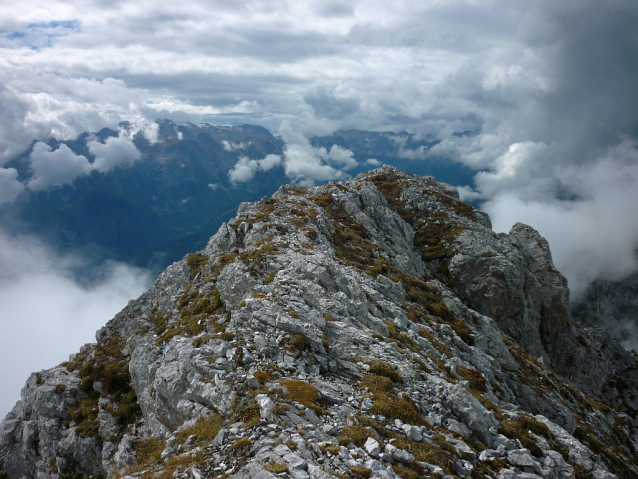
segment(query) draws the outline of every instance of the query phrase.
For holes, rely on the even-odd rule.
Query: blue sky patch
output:
[[[9,48],[20,48],[27,47],[34,50],[52,47],[56,40],[61,37],[80,32],[81,28],[80,22],[76,20],[41,22],[26,24],[22,29],[12,31],[4,30],[0,30],[0,47]]]

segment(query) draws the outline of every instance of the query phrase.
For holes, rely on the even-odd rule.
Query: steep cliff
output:
[[[517,223],[509,234],[494,234],[488,216],[459,201],[456,190],[429,177],[417,177],[386,166],[343,183],[311,188],[282,187],[272,198],[240,206],[236,218],[223,225],[204,250],[168,267],[150,290],[128,306],[97,333],[97,344],[87,346],[59,367],[30,376],[21,399],[0,427],[0,468],[5,477],[185,477],[404,478],[455,476],[504,478],[637,477],[638,361],[602,331],[576,327],[569,316],[567,283],[553,265],[547,242],[528,226]]]

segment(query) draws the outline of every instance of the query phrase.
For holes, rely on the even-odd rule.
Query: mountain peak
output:
[[[338,477],[405,478],[450,475],[493,478],[634,477],[638,472],[635,447],[638,386],[635,358],[602,332],[573,326],[567,305],[569,293],[565,279],[553,265],[547,242],[531,227],[517,223],[508,234],[494,234],[488,215],[462,202],[452,186],[385,166],[344,182],[302,189],[289,185],[255,203],[241,203],[235,218],[224,224],[203,249],[168,267],[150,290],[128,306],[97,333],[97,344],[87,346],[62,366],[30,376],[20,401],[2,424],[0,431],[0,465],[6,477],[65,477],[72,474],[145,477],[326,478]]]

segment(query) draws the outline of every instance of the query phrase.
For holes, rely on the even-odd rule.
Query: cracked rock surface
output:
[[[456,190],[431,178],[410,175],[385,166],[342,183],[304,189],[287,186],[260,202],[241,204],[236,217],[217,231],[204,250],[168,267],[149,291],[130,304],[97,333],[97,343],[88,345],[59,367],[30,375],[21,399],[0,426],[0,475],[9,478],[137,477],[142,478],[392,478],[445,477],[536,478],[638,478],[637,448],[638,362],[604,331],[578,328],[570,319],[567,282],[553,265],[547,242],[531,227],[517,223],[509,234],[494,234],[487,215],[459,201]]]

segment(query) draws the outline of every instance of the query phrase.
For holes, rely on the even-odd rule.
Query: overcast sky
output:
[[[595,277],[618,278],[636,268],[635,249],[638,243],[638,149],[638,4],[635,0],[457,1],[387,1],[219,0],[169,2],[114,0],[104,1],[4,0],[0,20],[0,167],[36,139],[67,138],[129,119],[137,129],[148,129],[156,117],[217,124],[260,123],[290,143],[291,156],[308,147],[303,138],[343,128],[390,130],[434,135],[443,141],[427,155],[431,158],[453,158],[482,171],[476,178],[476,191],[464,191],[465,197],[482,198],[497,231],[507,231],[516,220],[531,224],[549,239],[556,262],[577,294]],[[53,187],[69,175],[86,174],[92,167],[104,171],[122,163],[122,156],[105,152],[103,161],[91,167],[80,157],[57,153],[58,165],[44,145],[38,147],[40,175],[29,189]],[[133,283],[132,294],[147,286],[144,274],[116,265],[90,293],[111,300],[117,310],[128,298],[111,294],[114,275],[123,274]],[[316,157],[317,165],[283,164],[293,180],[310,182],[328,175],[345,178],[348,161],[330,171]],[[27,271],[11,289],[13,297],[38,297],[52,292],[40,273]],[[0,201],[11,201],[26,186],[17,182],[15,169],[0,168]],[[57,257],[43,244],[36,250],[47,259],[51,271],[63,271],[68,258]],[[238,165],[233,180],[278,163],[272,160]],[[2,328],[25,312],[3,302],[1,313]],[[4,239],[2,248],[22,250],[24,242]],[[127,151],[126,138],[120,138],[111,151]],[[79,286],[69,279],[65,291],[72,295]],[[472,136],[452,136],[467,129],[477,133]],[[106,312],[94,321],[106,322]],[[73,352],[63,343],[59,351]]]

